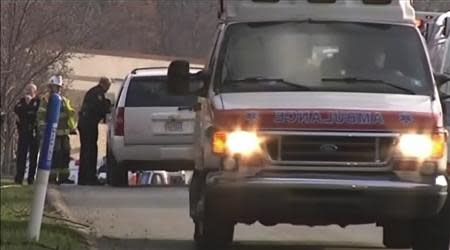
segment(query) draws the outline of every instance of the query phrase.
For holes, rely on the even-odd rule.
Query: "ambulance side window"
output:
[[[445,60],[444,55],[445,43],[441,41],[438,41],[433,44],[429,46],[430,58],[433,69],[435,71],[439,72],[442,68],[442,64],[444,61]]]
[[[450,98],[446,98],[445,100],[444,98],[442,105],[444,106],[445,116],[445,122],[446,126],[450,126]],[[444,92],[448,95],[450,92],[450,84],[445,84],[446,91]]]
[[[450,75],[450,38],[447,38],[447,46],[445,55],[444,62],[445,63],[443,73],[449,75]]]
[[[441,87],[441,91],[446,94],[449,95],[450,95],[450,84],[445,84]]]

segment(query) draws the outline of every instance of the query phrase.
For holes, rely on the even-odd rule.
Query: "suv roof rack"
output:
[[[362,22],[397,23],[415,24],[415,12],[410,0],[300,0],[220,0],[219,18],[223,21],[272,21],[295,20],[306,20],[311,19]]]
[[[163,70],[168,69],[168,67],[164,67],[160,66],[162,67],[148,67],[136,68],[131,71],[131,74],[135,74],[138,72],[136,71],[147,70]],[[190,69],[197,70],[202,70],[203,68],[204,67],[192,66],[191,65]]]
[[[131,74],[135,74],[138,72],[136,71],[147,70],[154,70],[163,69],[167,69],[167,67],[143,67],[139,68],[136,68],[131,71]]]

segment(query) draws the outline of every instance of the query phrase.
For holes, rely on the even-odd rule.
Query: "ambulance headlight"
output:
[[[260,141],[258,137],[255,132],[239,131],[235,131],[228,134],[226,144],[228,151],[232,154],[238,154],[248,156],[259,151],[261,149],[260,145]]]
[[[411,157],[423,160],[432,158],[439,159],[443,157],[445,153],[446,141],[444,134],[435,134],[431,135],[423,134],[406,134],[401,136],[398,145],[399,149],[403,156],[407,157]]]
[[[219,131],[214,133],[212,145],[213,145],[213,152],[220,155],[227,153],[234,155],[250,156],[255,153],[260,152],[261,148],[261,141],[255,132],[237,130],[232,132],[227,132]]]
[[[413,157],[423,159],[427,158],[431,155],[432,147],[432,142],[430,137],[425,135],[413,134],[405,134],[400,137],[399,144],[399,148],[403,156],[409,157]]]

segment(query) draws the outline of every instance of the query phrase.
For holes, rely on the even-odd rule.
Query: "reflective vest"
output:
[[[62,102],[59,119],[57,129],[57,136],[65,135],[69,135],[71,131],[76,129],[76,125],[75,112],[74,108],[71,105],[70,100],[65,97],[61,96]],[[42,135],[45,128],[46,122],[46,116],[48,101],[48,95],[41,100],[37,115],[40,134]]]

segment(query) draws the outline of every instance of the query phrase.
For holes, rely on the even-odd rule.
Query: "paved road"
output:
[[[195,249],[192,241],[193,227],[192,223],[188,216],[188,190],[183,187],[146,187],[124,188],[68,186],[59,187],[68,207],[76,218],[82,222],[92,224],[98,240],[98,248],[103,249],[132,249],[173,250],[188,250]],[[235,242],[230,250],[363,250],[383,249],[381,242],[381,230],[373,225],[353,226],[343,229],[336,226],[310,228],[297,226],[283,225],[272,227],[265,227],[258,224],[250,226],[237,225],[235,235]]]

